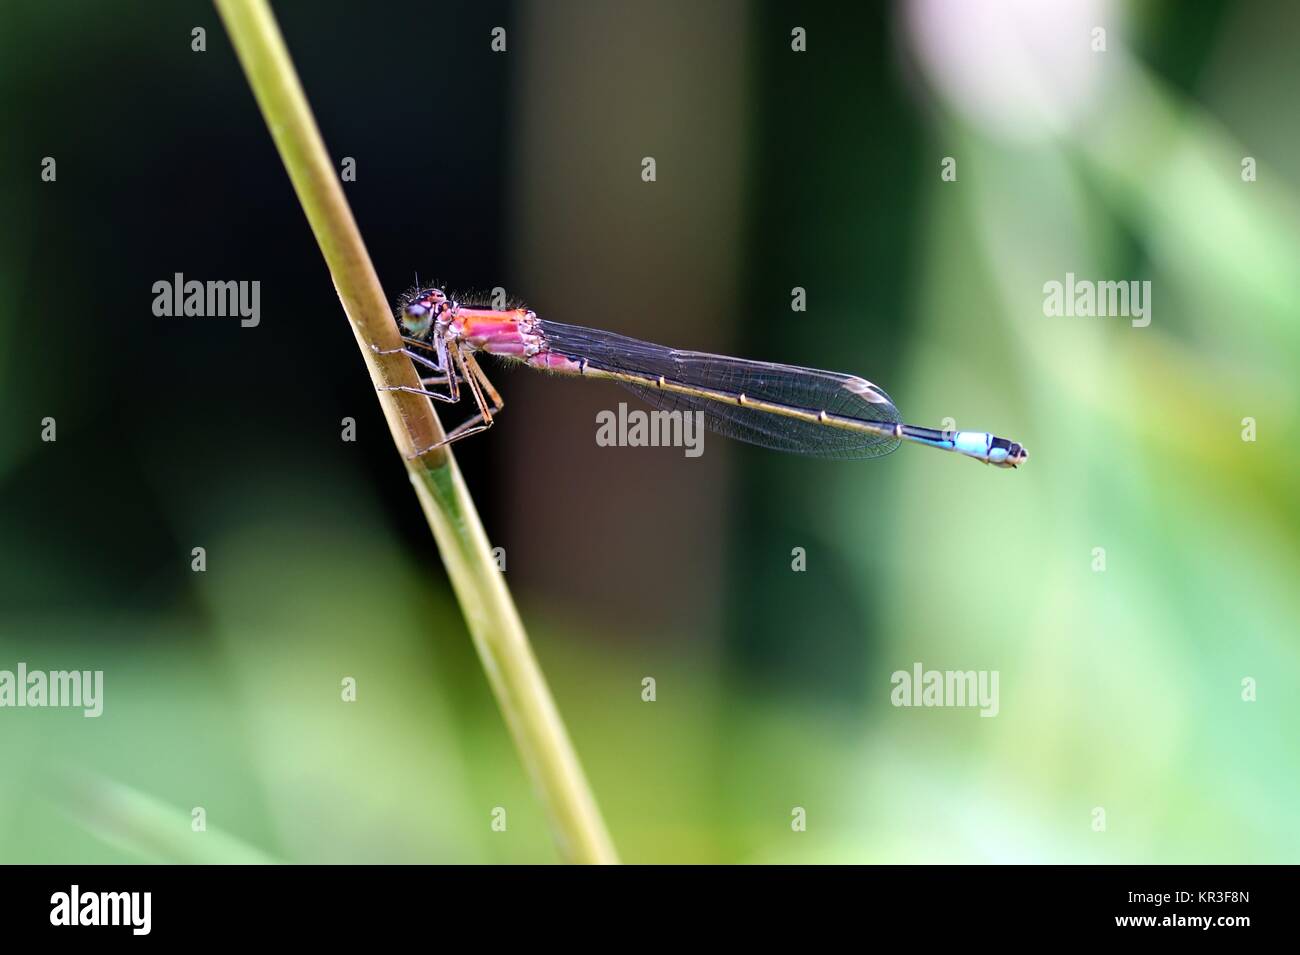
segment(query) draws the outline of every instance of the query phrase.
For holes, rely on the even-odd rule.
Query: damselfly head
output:
[[[448,306],[448,299],[444,292],[435,288],[416,290],[399,305],[398,317],[405,333],[411,337],[420,338],[426,337],[436,321]]]

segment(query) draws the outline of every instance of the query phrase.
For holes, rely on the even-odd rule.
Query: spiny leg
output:
[[[400,337],[403,342],[429,350],[436,351],[436,346],[426,340],[402,335]]]
[[[433,360],[402,347],[393,349],[381,349],[376,345],[372,345],[372,351],[377,355],[385,356],[396,354],[402,354],[413,362],[438,372],[445,372],[444,367],[438,364]]]
[[[449,393],[442,393],[425,390],[429,387],[442,386],[450,387],[448,375],[426,377],[420,379],[421,389],[408,386],[386,386],[380,390],[395,391],[401,391],[425,396],[449,403],[455,403],[459,400],[458,396],[453,398]],[[464,381],[455,375],[459,384]]]
[[[436,353],[436,360],[431,360],[404,347],[384,350],[372,344],[372,348],[378,355],[402,354],[414,363],[441,373],[441,380],[435,377],[421,378],[421,385],[431,384],[446,384],[447,390],[445,394],[429,390],[423,387],[419,388],[408,386],[384,386],[378,390],[396,391],[424,396],[447,403],[457,403],[460,398],[458,376],[450,368],[445,341],[439,337],[432,346],[424,342],[402,336],[403,340],[433,349]]]
[[[405,343],[432,351],[437,351],[436,346],[423,339],[400,335],[399,339]],[[378,354],[394,354],[402,349],[393,349],[381,350],[378,345],[372,344],[370,348]]]
[[[450,349],[450,355],[457,365],[479,408],[479,413],[454,428],[441,440],[408,456],[408,459],[416,459],[434,450],[490,428],[493,423],[493,413],[502,410],[503,401],[471,356],[464,355],[453,345]],[[494,408],[489,410],[482,391],[479,385],[480,380],[488,388],[493,400]]]
[[[415,460],[435,450],[487,429],[491,424],[491,420],[486,418],[486,423],[479,423],[485,421],[483,413],[479,413],[462,423],[446,434],[442,440],[406,456],[408,460]]]
[[[427,386],[440,385],[447,386],[449,377],[446,373],[438,376],[424,377],[420,379],[420,383]],[[461,379],[457,376],[458,383],[463,383],[463,379]]]
[[[449,365],[446,348],[446,341],[441,337],[437,337],[432,344],[425,340],[402,335],[399,339],[407,344],[435,352],[435,357],[431,360],[425,356],[414,353],[405,347],[390,349],[382,349],[376,344],[372,343],[370,347],[375,354],[380,355],[403,354],[411,360],[440,372],[444,371]]]
[[[377,390],[402,392],[424,396],[446,403],[457,403],[460,397],[459,392],[459,377],[453,373],[445,373],[440,376],[433,376],[419,379],[422,387],[417,388],[412,386],[398,385],[379,386]],[[443,385],[447,387],[446,393],[429,390],[425,385]]]
[[[464,355],[465,364],[486,390],[493,404],[492,414],[498,413],[504,408],[504,401],[481,368],[471,352]]]
[[[458,403],[459,399],[448,394],[431,391],[424,388],[417,388],[412,386],[394,385],[389,386],[384,386],[378,389],[382,391],[407,393],[426,397],[446,403]]]

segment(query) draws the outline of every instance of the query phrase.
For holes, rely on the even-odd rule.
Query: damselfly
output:
[[[405,295],[396,308],[404,346],[380,354],[400,353],[434,374],[420,377],[421,387],[389,386],[387,390],[411,392],[444,402],[459,402],[461,385],[467,386],[479,411],[435,444],[415,452],[414,458],[489,428],[504,402],[477,362],[476,352],[489,353],[556,373],[615,381],[663,411],[701,412],[706,426],[717,433],[771,449],[833,458],[863,458],[887,455],[905,441],[956,452],[999,467],[1016,467],[1029,457],[1023,445],[987,433],[937,430],[902,423],[894,403],[882,389],[860,377],[800,367],[671,349],[608,332],[541,320],[528,308],[499,309],[462,304],[435,288],[423,288]]]

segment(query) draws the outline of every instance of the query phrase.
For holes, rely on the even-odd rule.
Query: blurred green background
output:
[[[671,449],[596,447],[595,412],[632,399],[618,388],[496,368],[507,407],[493,431],[456,449],[623,859],[647,862],[1295,862],[1300,846],[1297,446],[1300,135],[1296,6],[1286,3],[918,2],[899,4],[533,3],[277,3],[277,13],[330,150],[358,164],[347,191],[384,283],[394,296],[419,276],[460,290],[504,287],[547,317],[691,348],[856,372],[884,386],[913,423],[992,430],[1025,443],[1034,457],[1014,473],[911,447],[876,463],[806,460],[712,439],[698,460]],[[0,96],[5,112],[0,247],[0,668],[103,669],[106,712],[0,709],[0,861],[553,862],[556,851],[483,676],[312,237],[214,11],[207,4],[58,2],[0,9]],[[262,282],[262,321],[154,318],[151,285],[173,275]],[[891,673],[913,667],[1000,672],[1000,714],[891,706]],[[1044,316],[1042,286],[1066,276],[1152,282],[1152,323]],[[190,572],[192,547],[207,548],[207,572]],[[208,832],[190,832],[191,808],[205,808]],[[656,158],[657,182],[641,182],[642,157]],[[806,288],[808,311],[790,311],[793,287]],[[44,156],[57,159],[57,182],[40,181]],[[57,420],[57,443],[40,441],[44,417]],[[191,51],[192,28],[207,29],[207,52]],[[346,676],[357,679],[357,702],[339,700]]]

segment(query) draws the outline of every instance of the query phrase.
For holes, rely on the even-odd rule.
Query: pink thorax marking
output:
[[[493,354],[522,357],[536,351],[540,345],[538,338],[532,331],[531,326],[534,315],[528,309],[498,310],[474,308],[461,306],[457,311],[453,326],[458,328],[461,336],[472,348]]]

